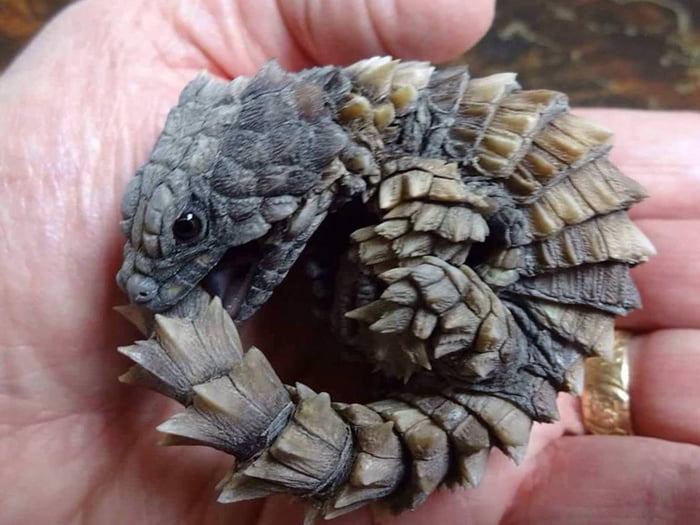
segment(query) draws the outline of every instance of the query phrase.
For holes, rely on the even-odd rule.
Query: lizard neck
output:
[[[455,139],[450,132],[460,112],[460,102],[466,89],[468,74],[464,66],[441,71],[421,62],[394,62],[378,59],[363,62],[344,71],[351,78],[351,87],[338,107],[334,120],[343,128],[348,138],[348,144],[340,158],[348,172],[360,177],[365,184],[367,194],[373,196],[382,180],[396,172],[396,161],[407,158],[461,163],[463,148],[452,147]]]

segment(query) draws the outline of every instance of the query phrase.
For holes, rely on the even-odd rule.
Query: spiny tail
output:
[[[177,312],[152,317],[136,307],[126,307],[121,311],[151,337],[119,350],[137,363],[121,379],[155,390],[183,404],[186,409],[158,427],[165,434],[164,445],[207,445],[237,457],[235,469],[220,483],[219,502],[235,502],[280,493],[293,494],[311,503],[310,516],[335,517],[377,500],[396,511],[416,507],[441,485],[477,486],[484,474],[490,447],[497,446],[518,462],[524,453],[532,422],[530,417],[509,402],[492,396],[452,393],[430,396],[407,394],[365,405],[332,403],[327,393],[317,393],[300,383],[293,387],[283,385],[263,353],[254,347],[244,352],[235,327],[218,300],[201,293],[189,310],[193,315]]]

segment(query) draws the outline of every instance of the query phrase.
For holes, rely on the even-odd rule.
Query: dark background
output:
[[[700,31],[696,23],[700,18],[700,0],[499,0],[495,25],[487,36],[477,47],[460,58],[458,62],[469,63],[474,76],[507,70],[519,72],[522,84],[530,88],[550,88],[567,92],[575,105],[584,106],[598,105],[661,109],[700,109]],[[4,67],[46,20],[72,0],[0,0],[0,68]]]

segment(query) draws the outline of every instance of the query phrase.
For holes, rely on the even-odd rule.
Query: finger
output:
[[[469,48],[485,33],[493,18],[494,0],[464,2],[457,0],[438,0],[428,3],[418,0],[351,0],[343,2],[329,2],[321,0],[264,0],[257,2],[222,0],[207,0],[201,3],[163,1],[162,5],[178,28],[200,53],[228,76],[253,73],[268,59],[275,57],[288,69],[298,69],[317,64],[346,64],[364,57],[389,54],[399,57],[442,61],[453,57]],[[187,55],[177,62],[185,64]]]
[[[258,525],[278,525],[282,523],[298,524],[307,523],[304,519],[306,514],[312,507],[312,505],[301,500],[287,495],[279,495],[266,498],[263,509],[255,523]],[[362,507],[362,508],[333,519],[332,525],[369,525],[375,522],[371,521],[370,507]],[[318,518],[313,522],[319,524],[326,522],[320,518]]]
[[[323,0],[292,1],[281,1],[277,2],[288,29],[302,49],[318,63],[347,63],[360,58],[380,54],[388,54],[398,57],[413,58],[435,61],[444,61],[466,50],[479,40],[491,24],[495,2],[488,0],[479,0],[467,2],[456,0],[436,0],[429,2],[418,0],[358,0],[342,2],[328,2]]]
[[[611,157],[624,173],[642,183],[650,193],[650,198],[631,209],[631,215],[636,218],[675,219],[700,219],[700,207],[697,203],[700,196],[700,112],[659,112],[597,109],[577,110],[580,115],[616,132]]]
[[[554,443],[539,456],[536,467],[520,487],[516,499],[500,524],[543,523],[566,523],[570,525],[597,523],[633,524],[646,523],[697,523],[700,518],[700,500],[697,496],[697,488],[700,484],[700,449],[694,446],[638,437],[598,436],[567,437]]]
[[[630,393],[633,425],[636,434],[700,445],[700,370],[700,330],[663,330],[632,338],[630,345],[631,375],[631,388]]]
[[[700,258],[700,220],[641,220],[636,223],[656,247],[657,253],[648,262],[633,269],[632,274],[641,294],[643,308],[618,321],[619,326],[635,331],[646,331],[662,328],[700,328],[700,296],[697,292],[700,288],[700,274],[697,269]]]

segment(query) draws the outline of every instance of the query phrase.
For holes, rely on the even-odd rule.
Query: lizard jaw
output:
[[[202,286],[207,292],[220,298],[224,307],[233,320],[237,320],[243,304],[250,291],[251,285],[258,268],[258,264],[261,258],[259,242],[253,241],[246,244],[229,249],[219,262],[207,275],[202,282]]]

